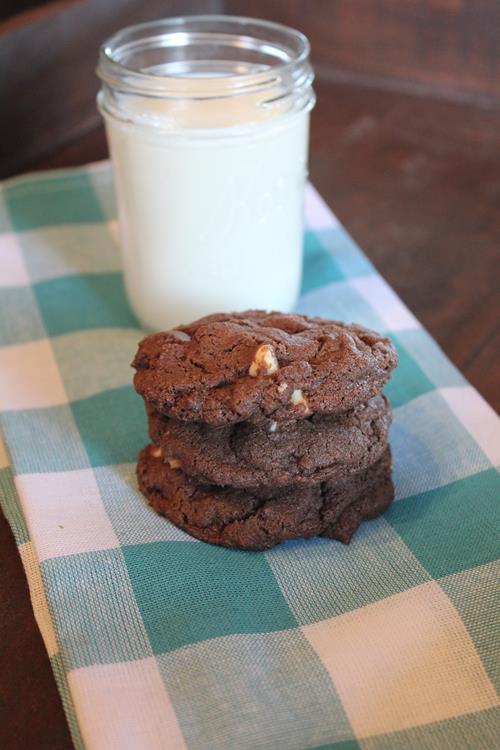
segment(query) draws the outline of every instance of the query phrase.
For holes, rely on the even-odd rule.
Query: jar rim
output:
[[[152,96],[184,96],[206,98],[244,94],[275,87],[277,83],[288,82],[289,86],[309,85],[313,79],[309,61],[310,46],[307,37],[300,31],[279,23],[250,17],[214,14],[179,16],[151,21],[126,27],[107,38],[100,47],[97,74],[105,84],[124,92],[145,94]],[[164,74],[152,73],[128,63],[127,57],[137,51],[166,49],[170,47],[193,47],[197,44],[229,44],[232,38],[233,48],[239,52],[262,52],[270,63],[257,70],[240,70],[236,73],[197,76],[189,73]]]

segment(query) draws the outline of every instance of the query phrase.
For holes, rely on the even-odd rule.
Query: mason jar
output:
[[[315,101],[307,38],[298,31],[272,22],[232,16],[194,16],[166,19],[125,28],[108,39],[101,47],[97,71],[102,83],[97,102],[104,117],[114,174],[125,285],[131,307],[143,326],[159,331],[215,311],[239,311],[251,308],[288,311],[294,307],[299,291],[302,266],[303,219],[303,194],[307,171],[309,115]]]

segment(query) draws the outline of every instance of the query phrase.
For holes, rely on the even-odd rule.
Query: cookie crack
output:
[[[231,524],[239,524],[247,521],[253,517],[268,503],[272,501],[272,498],[261,498],[256,500],[256,505],[252,507],[252,509],[235,518],[234,517],[222,523],[222,524],[219,528],[224,532]]]

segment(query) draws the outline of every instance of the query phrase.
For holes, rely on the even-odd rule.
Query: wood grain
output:
[[[99,85],[95,72],[99,47],[106,38],[121,27],[169,15],[221,10],[220,0],[149,0],[143,3],[133,0],[56,0],[0,23],[0,68],[2,72],[0,95],[0,178],[25,170],[30,160],[43,156],[97,127],[100,120],[95,101]]]
[[[500,249],[500,115],[461,105],[367,89],[319,84],[316,120],[312,129],[311,172],[316,185],[334,208],[338,216],[388,281],[441,345],[452,360],[495,407],[500,409],[500,370],[498,361]]]
[[[0,159],[0,178],[25,170],[30,160],[43,157],[97,127],[99,119],[95,104],[98,87],[95,69],[99,45],[112,32],[126,25],[169,15],[216,12],[260,16],[298,27],[310,37],[312,57],[319,78],[374,82],[380,87],[470,101],[487,108],[500,108],[500,3],[495,0],[315,0],[151,0],[146,3],[132,0],[51,0],[0,23]]]
[[[252,0],[252,14],[300,28],[311,39],[313,61],[318,72],[323,73],[324,68],[340,73],[388,79],[402,88],[420,84],[426,91],[471,99],[489,105],[492,99],[500,100],[500,3],[492,0],[373,0]],[[248,0],[225,0],[226,12],[243,13],[248,11]]]

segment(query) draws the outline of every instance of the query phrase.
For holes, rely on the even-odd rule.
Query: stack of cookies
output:
[[[381,391],[398,359],[390,340],[363,327],[298,315],[250,311],[245,313],[212,315],[175,330],[149,335],[140,344],[134,361],[136,390],[145,400],[152,443],[141,451],[137,470],[139,486],[153,508],[193,536],[210,543],[245,549],[267,549],[286,539],[323,535],[347,543],[362,521],[381,514],[392,502],[391,455],[387,440],[391,417],[390,405]]]

